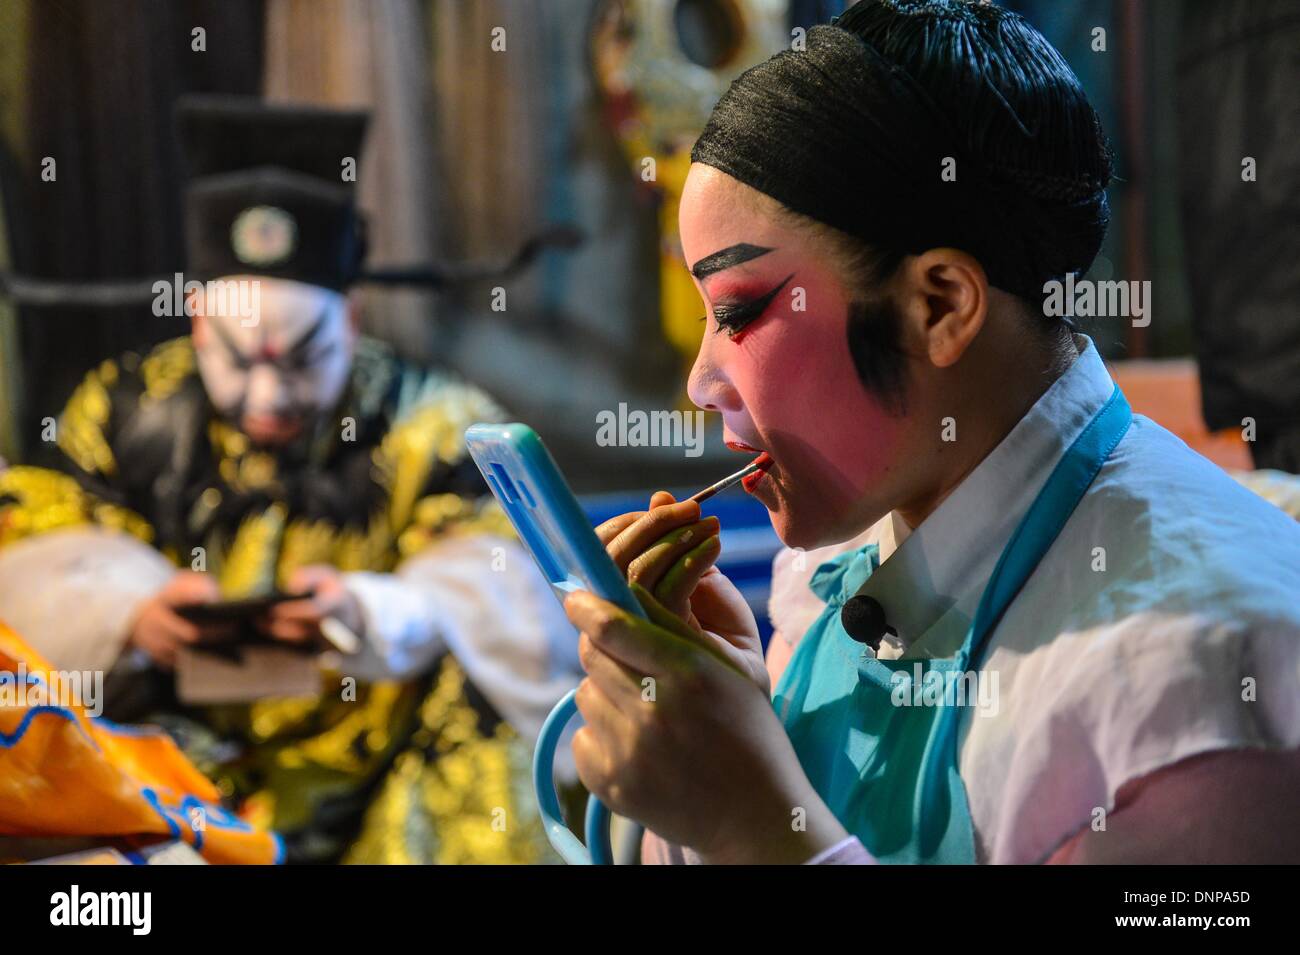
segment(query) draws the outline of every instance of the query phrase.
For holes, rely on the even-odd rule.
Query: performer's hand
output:
[[[129,642],[143,651],[158,665],[166,669],[174,669],[176,653],[180,647],[229,636],[234,628],[229,622],[198,623],[185,619],[176,612],[177,607],[212,602],[220,598],[219,586],[209,574],[190,571],[178,571],[160,591],[140,605],[131,626]]]
[[[766,692],[770,690],[770,678],[765,665],[756,620],[742,594],[715,566],[721,550],[717,517],[700,518],[700,504],[689,500],[678,502],[666,491],[657,491],[650,500],[650,511],[626,513],[603,523],[595,531],[623,575],[648,590],[658,603],[703,635],[710,638],[716,649]]]
[[[585,591],[570,594],[564,602],[569,619],[581,630],[580,657],[588,676],[579,686],[576,701],[587,724],[578,730],[572,743],[577,768],[584,785],[615,812],[637,820],[667,840],[693,848],[709,862],[803,862],[844,838],[844,830],[812,788],[766,694],[714,646],[634,583],[633,589],[651,619],[640,619]]]
[[[336,568],[326,565],[311,565],[297,569],[290,577],[288,589],[292,592],[310,592],[310,597],[276,604],[257,620],[258,628],[276,639],[291,643],[318,642],[321,638],[321,622],[328,617],[333,617],[357,634],[362,631],[363,619],[360,605],[355,596],[346,588],[342,575]]]

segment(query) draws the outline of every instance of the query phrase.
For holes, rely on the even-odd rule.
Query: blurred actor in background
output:
[[[163,722],[249,821],[282,832],[290,861],[533,862],[547,851],[525,784],[532,739],[550,706],[576,682],[576,635],[492,500],[462,442],[466,425],[501,416],[489,397],[461,381],[401,363],[383,344],[360,337],[349,289],[359,276],[365,244],[352,190],[366,122],[365,113],[266,105],[256,100],[194,97],[178,114],[191,174],[186,196],[187,280],[207,286],[161,289],[155,313],[187,301],[193,330],[148,352],[106,361],[87,375],[57,421],[60,471],[16,466],[0,474],[0,598],[7,620],[58,667],[109,670],[110,717]],[[331,629],[360,640],[349,655],[334,653],[320,693],[199,707],[178,701],[170,671],[196,651],[233,636],[231,616],[195,614],[194,606],[274,595],[303,595],[262,606],[247,624],[271,648],[324,648]]]

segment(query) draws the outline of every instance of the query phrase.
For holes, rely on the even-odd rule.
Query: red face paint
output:
[[[688,263],[743,242],[769,251],[698,281],[706,305],[732,300],[742,290],[778,290],[759,318],[749,321],[735,339],[718,333],[716,321],[709,321],[687,388],[696,405],[721,413],[728,446],[748,454],[767,452],[772,464],[763,475],[745,481],[745,488],[768,508],[774,528],[786,544],[809,548],[853,537],[893,505],[883,488],[898,479],[893,472],[911,422],[891,414],[862,384],[849,351],[847,328],[852,293],[814,233],[768,213],[737,191],[749,189],[715,170],[694,166],[680,208],[682,246]]]

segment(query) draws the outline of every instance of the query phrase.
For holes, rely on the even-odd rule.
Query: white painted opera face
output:
[[[193,338],[200,375],[213,406],[256,445],[275,448],[293,441],[321,416],[334,410],[348,379],[354,351],[356,333],[347,296],[331,290],[294,281],[256,276],[229,276],[219,282],[257,283],[255,295],[217,297],[212,291],[194,296]]]

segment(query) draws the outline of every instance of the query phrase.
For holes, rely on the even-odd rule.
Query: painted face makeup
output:
[[[713,306],[714,318],[719,330],[724,332],[735,341],[751,323],[765,314],[775,298],[790,282],[795,274],[791,273],[777,285],[764,294],[750,300],[737,302],[715,302]]]
[[[235,315],[205,314],[196,322],[195,346],[200,374],[213,406],[257,445],[280,446],[295,440],[312,424],[335,407],[346,384],[351,365],[354,339],[344,296],[330,290],[291,281],[260,278],[260,313],[253,324]]]
[[[753,297],[737,297],[731,301],[713,301],[713,315],[719,331],[724,331],[734,339],[753,321],[762,316],[775,297],[789,282],[793,273],[768,291]],[[773,252],[772,248],[745,243],[739,243],[704,257],[690,269],[696,280],[701,282],[711,275],[729,270]]]
[[[907,422],[889,413],[861,384],[848,345],[849,292],[828,251],[813,233],[788,223],[742,192],[751,189],[713,168],[693,165],[680,208],[682,246],[707,308],[707,328],[687,387],[695,404],[722,414],[727,447],[749,456],[767,451],[773,465],[745,487],[768,508],[777,534],[790,546],[812,547],[851,538],[891,508],[891,486]]]
[[[709,276],[718,272],[724,271],[761,257],[773,251],[771,248],[745,243],[738,243],[708,255],[698,261],[691,267],[691,271],[697,280],[702,281]]]

